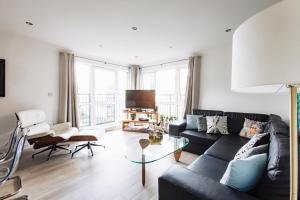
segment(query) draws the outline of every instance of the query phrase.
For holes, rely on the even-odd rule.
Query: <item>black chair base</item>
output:
[[[20,176],[14,176],[16,177],[12,177],[7,180],[7,182],[12,181],[16,181],[16,187],[17,187],[15,191],[11,193],[2,195],[1,193],[0,200],[6,199],[15,195],[22,189],[22,185]]]
[[[52,152],[57,150],[58,149],[69,151],[68,155],[69,154],[73,151],[67,148],[64,148],[70,146],[66,144],[67,145],[59,145],[55,144],[51,145],[44,149],[38,152],[33,154],[32,156],[33,160],[36,154],[37,155],[47,151],[49,151],[48,155],[47,156],[47,161],[51,158]]]
[[[94,154],[92,148],[92,146],[99,146],[104,148],[105,150],[105,146],[104,145],[100,145],[95,143],[87,142],[87,143],[79,145],[77,145],[74,152],[73,152],[71,157],[73,158],[74,155],[78,152],[87,147],[91,152],[92,157]]]

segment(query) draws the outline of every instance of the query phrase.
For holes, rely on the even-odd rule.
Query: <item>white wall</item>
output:
[[[58,92],[58,64],[59,60],[58,55],[59,50],[58,47],[42,42],[23,36],[13,34],[0,31],[0,58],[5,59],[6,61],[6,97],[0,97],[0,137],[1,137],[15,126],[16,120],[14,112],[27,109],[38,108],[45,110],[49,122],[57,122]],[[48,96],[48,93],[52,93],[54,96]]]
[[[200,98],[199,107],[205,109],[219,109],[225,111],[250,112],[270,114],[271,113],[280,115],[285,121],[288,121],[289,115],[289,97],[287,93],[275,94],[250,94],[238,93],[230,91],[231,85],[231,46],[227,44],[227,46],[211,49],[202,53],[201,84],[200,89]]]

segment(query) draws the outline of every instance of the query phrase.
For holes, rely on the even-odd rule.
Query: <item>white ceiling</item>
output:
[[[235,29],[239,24],[252,15],[279,0],[29,0],[28,0],[0,0],[0,29],[19,33],[72,50],[77,54],[102,59],[124,65],[133,64],[147,65],[184,58],[212,47],[230,43],[233,32],[226,33],[225,29],[230,28]],[[27,26],[24,21],[31,21],[35,26]],[[131,31],[132,26],[138,27],[138,31]],[[97,47],[100,43],[103,47]]]

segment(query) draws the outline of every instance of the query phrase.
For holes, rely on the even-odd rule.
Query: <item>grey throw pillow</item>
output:
[[[197,131],[198,127],[197,122],[197,118],[198,118],[203,115],[186,115],[186,129],[192,130],[196,129]]]
[[[206,132],[207,130],[207,122],[206,117],[201,116],[197,118],[197,122],[198,132]]]
[[[263,144],[265,145],[261,145],[251,148],[247,153],[247,157],[248,157],[259,154],[268,153],[269,149],[269,145],[267,144]]]
[[[208,116],[206,117],[207,123],[207,133],[216,133],[225,134],[225,135],[229,134],[227,127],[227,116]]]
[[[257,143],[263,138],[270,133],[264,133],[262,134],[256,134],[243,146],[242,146],[236,154],[234,158],[234,160],[244,159],[248,157],[249,152],[256,144]]]

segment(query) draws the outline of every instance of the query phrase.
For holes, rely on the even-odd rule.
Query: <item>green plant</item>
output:
[[[162,114],[161,116],[160,114],[160,118],[161,122],[168,122],[166,123],[171,122],[177,119],[176,116],[174,116],[170,115],[170,116]]]
[[[166,118],[167,117],[163,114],[160,115],[160,120],[161,122],[165,122]]]

